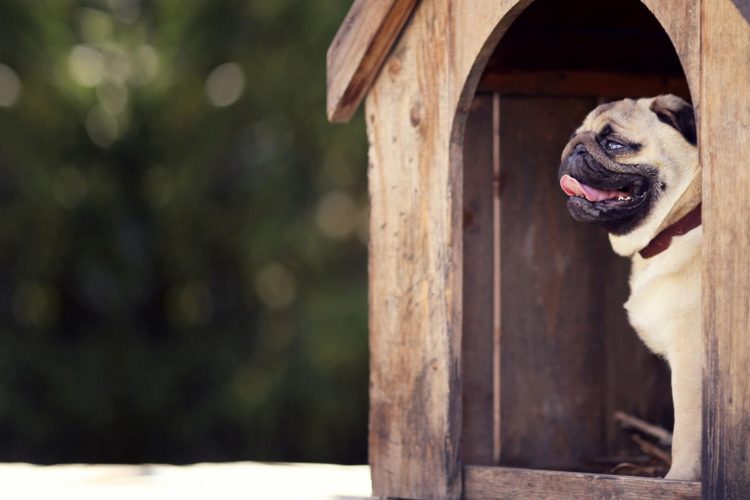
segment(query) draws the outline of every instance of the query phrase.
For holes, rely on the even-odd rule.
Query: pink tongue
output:
[[[560,185],[562,189],[568,196],[572,196],[576,195],[585,197],[588,201],[595,202],[615,198],[622,196],[626,196],[628,194],[618,191],[612,191],[600,190],[581,183],[574,178],[568,175],[564,175],[560,180]]]

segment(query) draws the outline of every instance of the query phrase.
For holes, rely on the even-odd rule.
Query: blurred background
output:
[[[366,140],[361,116],[347,126],[330,126],[325,119],[325,52],[352,1],[234,0],[0,0],[0,460],[42,463],[77,462],[117,463],[264,460],[366,463],[367,390],[366,261]]]

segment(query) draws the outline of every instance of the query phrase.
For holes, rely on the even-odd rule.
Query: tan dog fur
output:
[[[657,168],[659,177],[666,185],[649,214],[634,230],[622,235],[610,235],[610,243],[617,254],[631,258],[630,296],[625,305],[630,322],[640,337],[652,351],[664,357],[670,365],[675,418],[671,467],[666,479],[698,480],[701,473],[701,442],[703,346],[701,300],[701,262],[702,230],[700,226],[682,236],[674,237],[668,250],[646,260],[638,254],[661,230],[678,220],[701,202],[701,176],[697,148],[686,140],[677,129],[659,120],[651,108],[655,106],[672,107],[686,105],[680,98],[668,95],[636,100],[625,100],[601,106],[591,112],[577,131],[571,143],[580,135],[599,131],[608,123],[618,134],[642,145],[640,149],[618,160],[622,164],[647,164]],[[566,150],[569,154],[570,142]]]

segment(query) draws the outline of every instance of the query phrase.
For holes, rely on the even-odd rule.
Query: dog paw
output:
[[[695,481],[699,481],[701,477],[700,465],[679,466],[675,464],[670,469],[664,479],[674,480]]]

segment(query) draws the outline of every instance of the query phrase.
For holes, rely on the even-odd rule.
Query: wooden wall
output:
[[[703,278],[704,326],[707,348],[704,407],[704,489],[706,498],[738,499],[747,498],[750,491],[750,331],[750,226],[750,153],[747,146],[750,140],[750,1],[703,0],[701,74],[701,105],[699,125],[700,154],[704,172],[703,180],[704,214]]]
[[[464,360],[463,460],[468,464],[494,464],[574,470],[608,470],[609,466],[593,463],[597,458],[626,452],[633,446],[611,417],[619,409],[671,428],[671,400],[667,367],[646,350],[628,324],[622,306],[627,297],[628,261],[613,255],[603,230],[574,222],[567,212],[556,174],[560,153],[568,137],[591,109],[604,100],[674,93],[690,99],[689,87],[673,44],[648,9],[635,0],[611,2],[593,11],[586,0],[568,0],[563,8],[551,0],[539,0],[531,4],[510,27],[490,56],[479,83],[479,92],[472,105],[464,137],[464,303],[462,356]]]
[[[368,94],[366,112],[370,149],[371,240],[370,245],[370,338],[371,360],[370,460],[375,495],[414,498],[459,498],[465,492],[485,492],[502,484],[534,481],[535,491],[554,492],[565,477],[528,471],[520,475],[501,468],[463,469],[462,458],[492,461],[529,446],[536,454],[545,452],[542,444],[503,442],[502,428],[513,421],[512,406],[491,405],[490,413],[469,413],[483,422],[473,427],[462,423],[471,407],[486,408],[487,398],[501,403],[524,383],[546,390],[557,389],[545,376],[516,382],[483,360],[490,348],[495,359],[515,353],[532,364],[531,352],[552,356],[558,339],[505,333],[514,317],[504,314],[490,318],[466,314],[489,306],[509,311],[507,301],[521,301],[539,314],[544,335],[552,336],[562,313],[534,303],[527,283],[512,280],[516,268],[500,267],[501,281],[500,307],[496,296],[465,302],[466,271],[475,273],[477,290],[486,290],[489,269],[464,267],[467,258],[486,259],[486,242],[464,253],[464,244],[487,237],[486,229],[463,230],[488,214],[464,210],[464,131],[486,126],[467,121],[483,69],[499,39],[531,0],[421,0]],[[750,366],[750,343],[745,340],[750,282],[746,255],[750,244],[744,226],[750,212],[750,176],[746,174],[749,107],[746,82],[750,81],[750,33],[745,19],[732,0],[643,0],[670,36],[684,67],[700,120],[701,157],[708,187],[704,202],[707,263],[704,296],[709,355],[706,449],[707,497],[736,498],[750,489],[747,440],[739,442],[749,429],[750,388],[741,378]],[[509,257],[515,250],[519,265],[539,274],[566,267],[553,257],[544,261],[546,235],[538,232],[532,237],[511,225],[492,233]],[[618,492],[653,492],[652,499],[666,491],[694,499],[701,485],[660,482],[659,489],[639,481],[604,482],[586,475],[571,478],[593,497],[610,491],[612,483]],[[477,145],[467,155],[502,155],[502,134],[472,139]],[[492,339],[484,338],[473,351],[461,349],[474,342],[461,336],[470,322],[492,326]],[[492,447],[461,450],[463,432],[472,444],[490,422]],[[521,177],[518,189],[533,197],[543,197],[550,186],[527,186]],[[604,399],[605,408],[595,410],[603,419],[611,402],[601,396],[603,382],[584,397]],[[618,292],[614,286],[611,297],[584,297],[581,303],[599,303],[606,309]],[[585,372],[580,360],[564,354],[576,379]],[[566,300],[562,287],[541,291],[552,300]],[[507,247],[515,239],[532,241],[529,252]],[[584,104],[556,103],[562,112],[575,112]],[[555,367],[537,366],[537,373],[555,377]],[[510,197],[501,211],[523,210]],[[583,414],[573,401],[563,405],[578,416]],[[482,382],[489,373],[498,382],[489,387]],[[584,327],[576,333],[584,339],[593,334]],[[579,461],[583,455],[576,451],[566,459]],[[516,103],[508,102],[498,108],[511,111]],[[591,351],[579,351],[583,359],[593,359]],[[469,394],[468,386],[477,389],[478,400]],[[486,195],[487,185],[478,187],[480,198]],[[598,442],[611,443],[607,434]],[[616,349],[614,344],[594,349]],[[520,160],[519,169],[531,168]],[[589,251],[599,252],[595,241]],[[728,200],[726,192],[739,192]],[[500,131],[502,120],[492,125]]]
[[[567,470],[607,470],[594,459],[629,450],[627,437],[612,420],[613,412],[622,410],[671,427],[671,402],[668,371],[665,364],[647,351],[628,324],[622,305],[627,297],[628,261],[613,254],[603,230],[573,221],[569,215],[556,176],[560,153],[570,134],[597,103],[596,97],[559,97],[503,96],[498,93],[478,96],[468,121],[464,160],[464,302],[463,355],[464,363],[463,458],[465,464],[484,465],[495,464]],[[494,247],[498,243],[499,269],[494,273]]]

